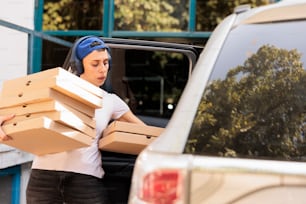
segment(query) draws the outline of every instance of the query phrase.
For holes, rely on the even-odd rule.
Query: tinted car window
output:
[[[172,114],[181,95],[183,89],[188,79],[190,72],[190,66],[191,59],[185,54],[181,52],[158,50],[122,49],[121,48],[112,48],[112,70],[116,70],[111,72],[111,82],[112,90],[125,100],[132,110],[148,124],[158,126],[165,127]]]
[[[185,149],[186,153],[227,157],[287,160],[305,161],[306,151],[305,147],[306,143],[305,137],[306,121],[306,98],[305,94],[306,78],[305,64],[306,60],[306,21],[301,21],[284,22],[261,24],[247,24],[238,26],[230,32],[214,67],[198,108]]]

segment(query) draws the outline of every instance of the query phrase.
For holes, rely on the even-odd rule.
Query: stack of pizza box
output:
[[[159,136],[161,135],[164,130],[164,128],[147,125],[144,125],[119,121],[113,121],[103,132],[102,138],[99,141],[99,147],[101,150],[126,154],[137,155],[145,148],[151,143]]]
[[[95,109],[102,107],[102,95],[103,93],[101,89],[73,74],[59,67],[43,71],[14,79],[4,81],[0,97],[0,115],[16,114],[14,118],[4,123],[2,128],[6,134],[13,138],[13,140],[3,141],[2,143],[36,155],[41,155],[66,151],[88,146],[92,143],[96,133],[95,128],[95,121],[94,117]]]

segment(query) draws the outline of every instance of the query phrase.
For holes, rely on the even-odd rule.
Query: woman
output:
[[[97,109],[95,113],[96,125],[96,137],[93,143],[90,147],[36,157],[33,162],[32,169],[27,189],[27,204],[42,204],[46,203],[55,204],[70,203],[74,204],[81,203],[108,203],[106,191],[103,187],[103,179],[104,172],[102,168],[101,153],[98,147],[98,142],[101,134],[111,120],[115,120],[143,124],[145,124],[134,115],[124,101],[120,99],[117,95],[108,93],[104,90],[103,101],[103,108]],[[76,59],[71,66],[71,70],[81,78],[99,87],[103,85],[107,77],[108,72],[110,68],[110,61],[111,59],[109,49],[106,45],[100,38],[93,36],[89,36],[78,40],[72,50],[72,54]]]

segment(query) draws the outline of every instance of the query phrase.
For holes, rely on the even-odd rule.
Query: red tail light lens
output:
[[[143,179],[143,184],[142,188],[140,192],[140,198],[144,201],[154,204],[171,204],[175,203],[176,200],[180,199],[182,186],[182,176],[179,170],[170,170],[166,169],[168,170],[160,170],[152,172],[146,175]]]

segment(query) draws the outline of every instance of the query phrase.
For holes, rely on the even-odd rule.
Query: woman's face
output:
[[[107,50],[95,50],[89,54],[85,57],[83,59],[82,64],[83,62],[84,72],[79,76],[83,79],[99,87],[104,84],[104,83],[106,79],[109,67],[109,60]]]

